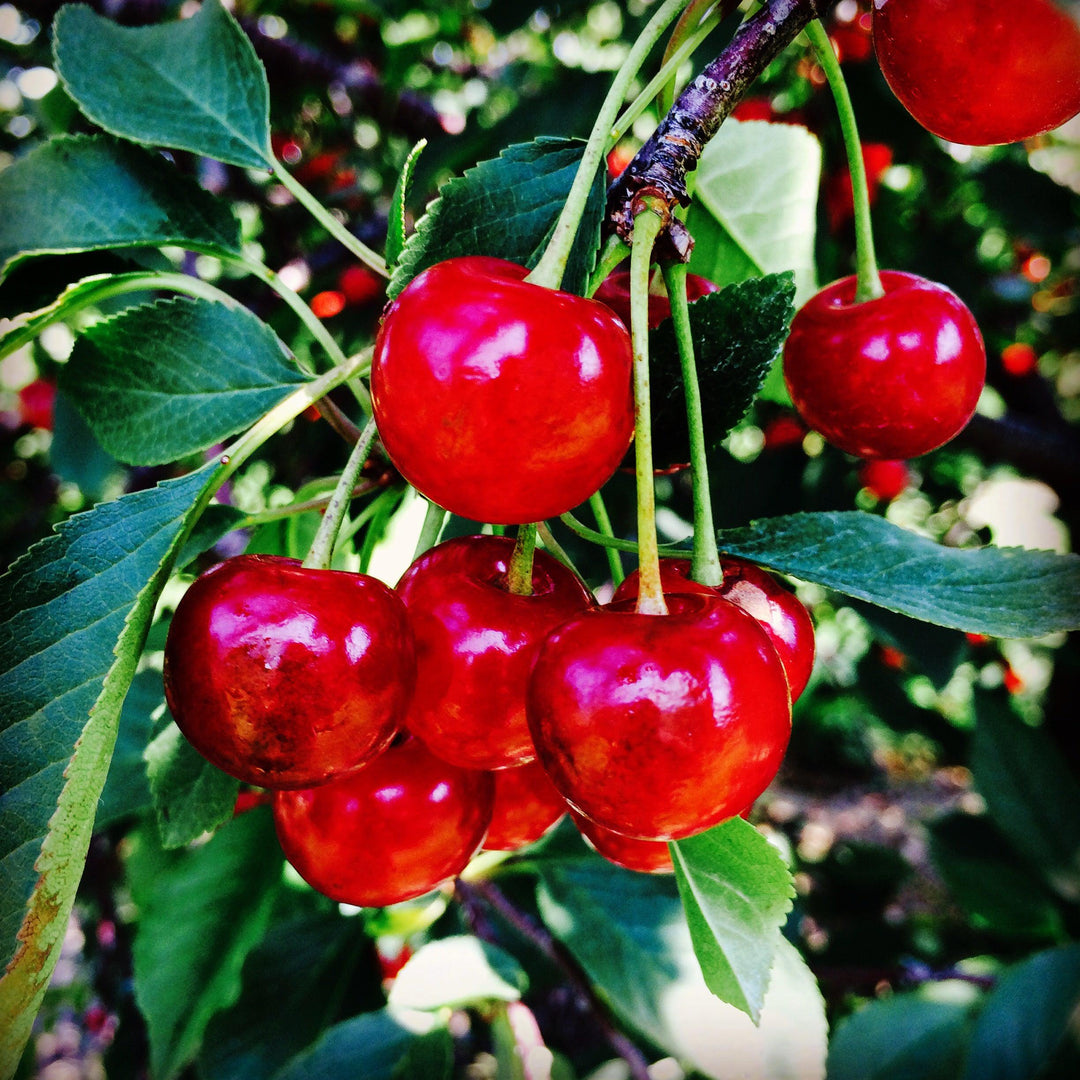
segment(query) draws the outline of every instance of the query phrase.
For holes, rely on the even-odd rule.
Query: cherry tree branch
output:
[[[795,38],[812,19],[820,17],[831,4],[831,0],[767,0],[758,11],[743,23],[725,49],[684,89],[660,125],[608,191],[607,225],[629,243],[641,198],[656,197],[668,206],[668,219],[661,237],[663,255],[685,262],[689,257],[693,241],[685,227],[674,216],[675,208],[688,204],[687,177],[694,169],[707,143],[761,73]]]

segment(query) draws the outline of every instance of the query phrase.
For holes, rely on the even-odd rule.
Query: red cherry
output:
[[[386,451],[403,476],[433,502],[468,519],[506,524],[531,522],[558,515],[583,502],[613,475],[631,440],[633,427],[630,336],[604,304],[525,282],[525,268],[488,257],[462,257],[441,262],[418,275],[390,305],[378,333],[372,367],[372,396],[375,416]]]
[[[1031,374],[1038,369],[1038,355],[1032,346],[1025,343],[1012,343],[1004,348],[1001,353],[1001,360],[1004,370],[1010,375],[1020,377]]]
[[[906,462],[901,460],[875,459],[863,463],[858,472],[860,485],[880,501],[889,502],[896,498],[910,485],[912,477],[911,471]]]
[[[944,139],[963,144],[983,145],[1018,141],[1055,128],[1080,111],[1080,26],[1053,0],[1029,0],[1021,5],[1014,0],[875,0],[872,21],[873,40],[881,70],[897,98],[921,125]]]
[[[643,873],[674,873],[674,868],[667,842],[629,837],[605,828],[572,810],[571,816],[585,840],[602,857],[623,868]]]
[[[702,831],[739,812],[763,791],[777,772],[790,735],[791,719],[789,688],[780,659],[760,623],[736,605],[717,596],[668,595],[669,615],[638,615],[628,602],[588,611],[569,620],[545,641],[533,670],[527,703],[530,726],[541,763],[572,807],[600,825],[632,837],[657,840],[678,839]]]
[[[846,166],[829,175],[826,181],[824,196],[826,212],[832,232],[837,232],[854,217],[853,187],[850,171]],[[870,205],[875,205],[883,174],[892,165],[893,157],[892,148],[884,143],[864,143],[861,148]]]
[[[508,591],[507,576],[514,547],[512,537],[464,536],[441,543],[419,557],[404,574],[396,589],[408,610],[416,641],[417,687],[405,724],[443,759],[468,768],[497,769],[533,761],[535,754],[525,715],[525,690],[538,647],[550,631],[593,603],[591,594],[572,571],[543,551],[535,552],[531,596],[516,595]]]
[[[403,719],[415,679],[414,646],[404,606],[390,588],[365,575],[302,567],[296,560],[264,555],[244,555],[225,561],[201,576],[185,593],[174,614],[164,650],[165,695],[177,725],[198,751],[222,770],[250,784],[267,788],[302,787],[323,782],[364,764],[388,745]]]
[[[317,293],[311,300],[311,309],[318,319],[331,318],[341,313],[346,305],[346,297],[342,292],[334,290],[328,290]]]
[[[338,287],[348,304],[356,306],[366,305],[384,296],[385,286],[383,279],[363,265],[354,264],[345,268],[339,276]]]
[[[798,417],[784,412],[768,421],[763,431],[764,444],[766,449],[774,450],[784,447],[799,445],[803,442],[807,432],[806,427]]]
[[[660,561],[662,587],[665,594],[689,594],[716,595],[734,603],[753,616],[765,630],[784,667],[793,701],[801,694],[810,677],[815,656],[815,634],[810,615],[794,593],[757,565],[732,556],[724,556],[722,560],[723,582],[719,589],[694,581],[691,576],[691,559],[667,558]],[[626,601],[637,598],[639,585],[638,572],[634,569],[614,592],[613,601]]]
[[[630,270],[616,270],[607,276],[597,289],[593,297],[612,309],[626,327],[630,326]],[[652,330],[671,315],[671,306],[666,291],[650,292],[648,299],[648,325]],[[705,278],[695,274],[687,274],[687,298],[691,302],[706,294],[718,291],[719,286]]]
[[[495,786],[494,809],[484,848],[495,851],[514,851],[536,841],[567,813],[567,805],[538,761],[492,773]]]
[[[865,302],[855,302],[856,278],[851,275],[817,292],[795,315],[784,350],[784,378],[795,405],[806,423],[839,449],[864,458],[910,459],[929,452],[956,436],[973,414],[985,379],[986,357],[981,334],[972,314],[958,297],[944,286],[908,273],[884,270],[880,275],[885,295]]]
[[[56,391],[55,382],[39,378],[18,390],[19,415],[21,422],[32,427],[48,430],[53,428]]]
[[[461,769],[433,755],[420,740],[411,739],[396,745],[354,773],[315,788],[275,792],[273,811],[278,837],[287,859],[307,882],[333,900],[363,907],[387,906],[421,895],[462,871],[481,846],[492,814],[494,787],[490,773]]]

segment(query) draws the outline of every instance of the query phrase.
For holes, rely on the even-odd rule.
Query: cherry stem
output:
[[[874,247],[867,176],[853,107],[841,66],[827,33],[819,19],[809,21],[805,29],[830,86],[837,109],[852,185],[856,242],[856,265],[857,279],[855,301],[859,303],[883,296],[885,292],[880,279]]]
[[[614,78],[595,121],[566,201],[558,217],[550,240],[537,264],[527,277],[528,281],[549,288],[559,288],[564,274],[598,169],[602,166],[612,138],[612,129],[633,80],[667,27],[686,5],[689,0],[665,0],[634,43]]]
[[[607,535],[589,527],[569,513],[560,514],[560,519],[567,528],[580,537],[599,546],[633,554],[639,552],[637,541]],[[687,550],[684,544],[658,545],[658,553],[663,556],[685,557]]]
[[[663,271],[670,303],[682,373],[690,442],[694,530],[691,576],[694,580],[713,587],[720,587],[723,577],[717,545],[712,509],[703,413],[686,289],[687,266],[680,264],[665,264]]]
[[[556,539],[546,522],[536,522],[538,539],[542,542],[544,549],[569,568],[578,573],[569,555]]]
[[[535,522],[518,526],[515,546],[511,558],[507,578],[508,589],[511,594],[525,596],[533,595],[532,581],[537,529]]]
[[[635,412],[635,472],[636,476],[639,588],[636,609],[639,614],[662,615],[667,613],[660,576],[655,506],[655,491],[651,437],[651,403],[650,399],[648,301],[653,246],[665,223],[667,213],[663,201],[647,197],[640,200],[640,209],[636,215],[631,248],[630,285],[631,333],[633,352],[633,381]]]
[[[608,512],[601,493],[597,491],[590,499],[590,505],[599,530],[605,537],[614,538],[614,532]],[[605,547],[609,568],[614,585],[618,586],[625,578],[625,571],[617,548],[611,547]]]
[[[389,272],[384,259],[357,238],[298,181],[283,164],[275,160],[273,170],[276,178],[300,204],[304,206],[321,225],[352,254],[376,273],[385,278],[389,278]]]
[[[413,557],[415,559],[433,547],[437,541],[445,522],[447,513],[445,509],[428,500],[424,521],[417,542]]]
[[[615,234],[610,234],[601,249],[586,290],[586,296],[591,298],[608,275],[629,256],[630,250],[627,244]]]
[[[377,434],[376,424],[371,419],[365,427],[351,452],[341,476],[327,506],[315,538],[303,563],[304,568],[330,569],[334,547],[356,484]]]

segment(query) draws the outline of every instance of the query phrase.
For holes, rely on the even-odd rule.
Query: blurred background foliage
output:
[[[800,586],[817,624],[819,659],[810,689],[799,702],[785,769],[755,809],[754,820],[790,852],[799,894],[787,931],[817,975],[836,1029],[829,1075],[858,1076],[858,1047],[885,1045],[902,1021],[934,1037],[895,1067],[921,1063],[914,1076],[959,1076],[952,1052],[970,1002],[999,988],[1002,968],[1060,953],[1080,932],[1080,818],[1064,813],[1077,807],[1079,656],[1070,640],[994,641],[920,624]],[[801,510],[862,508],[951,545],[1000,544],[1071,550],[1080,514],[1080,119],[1026,144],[978,149],[945,144],[920,129],[891,96],[873,59],[867,2],[840,0],[827,21],[852,92],[870,174],[879,262],[943,281],[971,306],[985,335],[989,361],[987,388],[971,426],[945,448],[914,462],[869,469],[805,430],[779,394],[760,400],[713,457],[712,482],[719,527]],[[426,138],[408,207],[411,222],[449,176],[535,135],[585,135],[614,71],[650,10],[641,0],[533,4],[501,0],[240,0],[233,7],[269,72],[275,152],[369,245],[381,246],[394,181],[415,141]],[[71,328],[54,324],[39,340],[0,361],[0,568],[7,565],[59,520],[102,499],[153,484],[170,469],[126,469],[104,453],[54,383],[74,341]],[[67,951],[43,1015],[35,1052],[40,1076],[139,1076],[146,1047],[130,982],[131,903],[117,853],[130,827],[113,825],[95,839]],[[381,283],[325,238],[282,188],[261,175],[174,153],[177,165],[234,205],[247,243],[305,298],[349,353],[371,341],[384,297]],[[806,126],[821,140],[824,156],[816,245],[819,281],[826,282],[854,268],[850,192],[831,95],[802,38],[759,80],[735,117]],[[229,548],[303,553],[318,520],[315,514],[274,520],[273,510],[302,492],[319,493],[342,464],[342,442],[326,423],[304,418],[233,479],[230,499],[263,524],[228,539]],[[52,134],[80,130],[84,124],[52,72],[48,31],[57,3],[0,3],[0,169]],[[190,253],[99,253],[31,259],[0,284],[0,320],[40,307],[81,276],[167,261],[223,286],[272,324],[302,361],[311,340],[258,284]],[[389,465],[374,462],[366,526],[356,541],[361,560],[392,579],[412,554],[390,528],[407,493]],[[659,477],[660,527],[670,541],[687,535],[690,506],[686,475]],[[378,1006],[388,958],[370,947],[347,990],[353,1009]],[[166,0],[95,0],[94,7],[126,25],[154,22],[183,5]],[[603,553],[556,526],[555,534],[593,584],[602,588],[608,568]],[[571,1031],[573,1010],[550,979],[535,978],[532,1008]],[[1076,1046],[1052,1025],[1038,1075],[1071,1075]],[[608,498],[618,532],[632,533],[632,480],[613,480]],[[584,1035],[561,1049],[579,1076],[598,1066],[595,1041]],[[647,113],[613,155],[630,154],[658,118]],[[693,69],[717,53],[732,29],[729,19],[701,48]],[[1005,1001],[1020,1011],[1037,1007],[1014,979]],[[1052,984],[1069,1001],[1073,967]]]

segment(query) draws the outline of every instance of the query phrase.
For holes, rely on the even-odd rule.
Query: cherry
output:
[[[1032,346],[1018,342],[1007,345],[1001,352],[1000,357],[1003,368],[1009,375],[1020,377],[1032,374],[1038,369],[1038,355]]]
[[[836,233],[854,218],[854,207],[853,188],[850,169],[845,166],[828,175],[825,182],[824,199],[826,214],[832,231]],[[893,163],[893,150],[888,144],[869,142],[861,145],[861,153],[866,177],[868,200],[871,207],[875,204],[883,175]]]
[[[628,600],[579,614],[551,634],[541,649],[529,684],[528,719],[539,757],[556,786],[573,808],[604,827],[639,839],[668,840],[696,834],[739,812],[763,791],[776,774],[791,732],[790,692],[783,666],[764,628],[743,609],[723,598],[698,594],[668,595],[666,615],[638,614]]]
[[[585,840],[603,858],[623,868],[643,873],[674,873],[674,868],[667,842],[656,840],[638,839],[623,835],[599,825],[571,809],[571,816]]]
[[[723,583],[718,589],[695,581],[691,578],[691,559],[665,558],[660,563],[662,589],[665,594],[692,593],[721,596],[751,614],[764,628],[784,667],[793,701],[801,694],[811,675],[815,652],[814,628],[810,615],[794,593],[757,565],[732,556],[724,556],[722,560]],[[639,583],[637,570],[631,572],[615,591],[613,601],[631,600],[637,598]]]
[[[917,122],[936,135],[953,142],[975,145],[1015,142],[1055,128],[1080,111],[1080,26],[1052,0],[1030,0],[1022,5],[1013,0],[874,0],[872,35],[879,63],[888,85]]]
[[[411,738],[396,744],[355,773],[313,788],[275,792],[273,811],[278,838],[287,859],[310,885],[334,900],[362,907],[386,906],[419,896],[461,872],[481,847],[493,812],[494,786],[491,774],[457,767],[434,755],[419,739]]]
[[[526,282],[526,268],[488,257],[464,257],[447,260],[419,273],[389,306],[377,336],[371,376],[374,413],[386,451],[403,476],[433,502],[468,519],[505,524],[531,522],[558,515],[585,501],[613,475],[632,438],[631,346],[628,331],[604,304]]]
[[[178,603],[167,638],[164,657],[164,679],[167,702],[181,731],[203,756],[232,776],[262,788],[302,787],[320,783],[364,764],[387,746],[403,720],[415,679],[414,646],[405,608],[393,591],[371,576],[304,567],[296,560],[266,555],[241,555],[219,564],[197,579]]]
[[[883,296],[863,302],[855,302],[856,278],[851,275],[820,290],[795,314],[784,350],[784,376],[794,404],[805,421],[831,443],[846,452],[865,458],[909,459],[930,452],[957,434],[972,416],[985,379],[986,356],[981,334],[972,314],[958,297],[944,286],[906,272],[882,271]]]
[[[349,305],[360,306],[365,305],[383,297],[385,289],[385,284],[382,278],[360,263],[347,266],[340,274],[338,280],[338,289],[344,296]]]
[[[18,408],[20,421],[30,427],[53,430],[56,390],[55,382],[39,378],[18,390]]]
[[[593,603],[590,592],[572,571],[543,551],[535,551],[531,595],[517,595],[508,591],[507,576],[515,544],[513,538],[494,536],[464,536],[441,543],[420,556],[405,573],[396,588],[407,608],[416,639],[418,676],[416,692],[406,720],[407,726],[443,759],[468,768],[494,769],[523,764],[536,758],[525,715],[526,685],[537,650],[550,631]]]
[[[536,841],[567,813],[567,805],[540,764],[535,760],[527,764],[494,772],[495,798],[491,823],[484,845],[485,850],[502,851],[514,851]]]
[[[593,297],[612,309],[626,327],[630,326],[630,270],[616,270],[607,276],[597,289]],[[670,300],[663,288],[661,279],[659,292],[650,292],[648,299],[648,326],[653,330],[671,315]],[[718,285],[697,274],[687,274],[687,297],[690,302],[719,289]]]
[[[858,474],[860,485],[866,489],[878,500],[888,502],[896,498],[910,485],[912,477],[911,470],[904,460],[875,459],[863,463]]]

